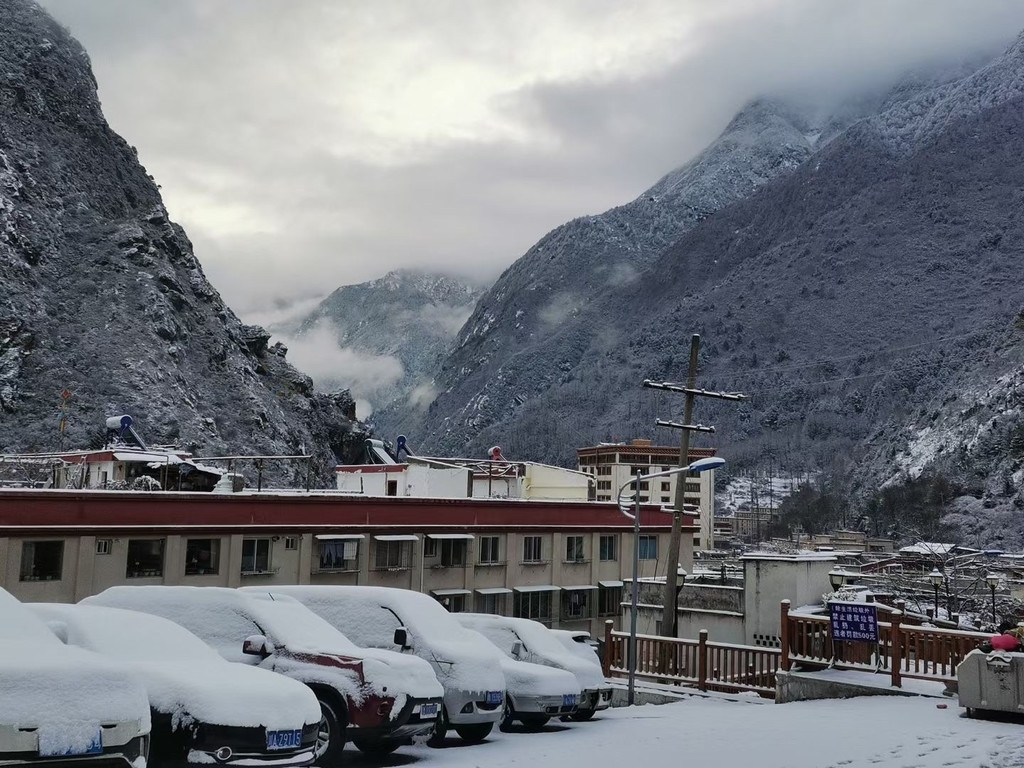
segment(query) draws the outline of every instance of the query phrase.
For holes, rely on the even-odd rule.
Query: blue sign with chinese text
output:
[[[829,606],[831,625],[831,635],[834,640],[871,642],[878,643],[877,605],[864,603],[830,602]]]

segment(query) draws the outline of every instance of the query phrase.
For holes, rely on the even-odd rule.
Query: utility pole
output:
[[[695,397],[702,396],[728,400],[742,400],[747,397],[741,394],[705,391],[696,388],[696,384],[700,338],[699,334],[692,334],[687,382],[685,387],[666,382],[657,383],[645,379],[643,387],[678,392],[685,394],[683,424],[658,420],[656,424],[681,429],[682,433],[679,460],[680,468],[690,465],[689,456],[690,431],[714,433],[714,427],[691,423]],[[685,490],[688,473],[682,473],[676,479],[674,511],[668,556],[663,602],[662,633],[675,637],[677,632],[677,601],[676,576],[679,557],[682,517],[685,505]]]

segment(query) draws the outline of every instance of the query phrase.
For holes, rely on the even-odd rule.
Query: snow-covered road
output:
[[[957,766],[1004,768],[1024,765],[1024,722],[995,722],[967,719],[954,699],[947,702],[926,698],[873,697],[780,704],[694,697],[676,703],[609,710],[590,722],[564,724],[553,720],[542,734],[494,732],[485,743],[467,747],[452,733],[445,748],[407,747],[392,755],[383,765],[459,768],[551,767],[594,768],[617,765],[622,768],[659,768],[667,765],[688,768],[847,768],[851,766],[946,768]],[[356,752],[346,751],[347,765],[374,765]]]

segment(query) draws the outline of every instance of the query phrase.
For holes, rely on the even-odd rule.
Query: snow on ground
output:
[[[645,767],[696,766],[711,768],[851,768],[933,768],[963,766],[970,768],[1024,766],[1024,728],[1021,720],[1002,722],[967,719],[954,700],[940,701],[933,698],[876,697],[777,704],[761,700],[752,702],[693,696],[676,703],[606,710],[589,722],[564,723],[554,720],[541,733],[531,734],[518,729],[508,733],[493,732],[483,744],[466,745],[452,733],[440,750],[421,745],[403,748],[383,762],[374,762],[354,752],[346,751],[346,764],[459,768],[533,768],[537,766],[632,766],[642,763]]]

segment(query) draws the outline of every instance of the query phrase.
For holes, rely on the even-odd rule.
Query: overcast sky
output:
[[[132,145],[161,188],[171,216],[185,227],[210,280],[245,321],[268,322],[275,308],[322,296],[339,285],[373,279],[396,267],[424,267],[491,281],[551,228],[576,216],[595,213],[630,200],[712,140],[742,103],[761,93],[810,86],[842,89],[893,75],[930,57],[964,55],[1005,44],[1024,26],[1022,0],[358,0],[41,0],[89,50],[108,122]]]

